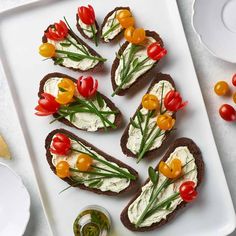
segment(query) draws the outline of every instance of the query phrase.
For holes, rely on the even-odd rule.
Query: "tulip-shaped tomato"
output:
[[[150,94],[145,94],[142,99],[142,105],[145,109],[150,110],[155,110],[159,108],[160,106],[158,98],[154,95]]]
[[[50,94],[46,93],[42,93],[41,95],[42,99],[41,97],[38,102],[38,106],[35,107],[35,110],[38,112],[34,113],[39,116],[47,116],[53,114],[57,112],[60,106],[60,104],[59,104],[55,101],[55,97]]]
[[[170,90],[172,91],[169,91],[166,95],[164,99],[164,103],[165,107],[167,110],[175,112],[179,110],[184,108],[187,104],[188,103],[187,101],[183,102],[180,93],[174,90]]]
[[[187,181],[183,183],[182,183],[179,188],[179,192],[182,199],[186,202],[190,202],[194,200],[194,198],[195,200],[198,194],[196,190],[195,189],[195,183],[192,181]]]
[[[125,9],[123,10],[122,10],[118,13],[116,17],[122,27],[123,28],[127,28],[134,25],[134,17],[132,17],[132,13],[129,10]]]
[[[170,163],[170,165],[166,164],[165,162],[161,161],[159,165],[159,172],[161,173],[168,178],[173,179],[179,177],[181,173],[182,169],[182,164],[180,160],[178,159],[173,159]]]
[[[170,115],[166,114],[162,114],[164,115],[159,115],[157,118],[157,122],[156,120],[157,126],[162,130],[166,130],[164,131],[170,130],[172,129],[175,123],[175,119],[173,119]]]
[[[127,28],[126,29],[124,35],[126,40],[131,43],[134,44],[140,44],[144,42],[142,41],[144,41],[146,37],[146,33],[144,29],[143,28],[139,28],[135,29],[135,28],[131,26]]]
[[[58,84],[59,91],[57,96],[56,101],[60,104],[67,104],[72,101],[74,94],[75,89],[75,85],[73,81],[69,79],[65,78],[63,78]]]
[[[50,152],[54,154],[61,155],[67,155],[70,150],[71,146],[71,142],[69,138],[64,134],[60,133],[58,133],[53,137],[50,149]]]
[[[159,43],[157,42],[153,42],[155,43],[150,44],[147,49],[147,54],[149,58],[152,58],[150,59],[157,61],[155,60],[160,60],[162,58],[167,54],[167,50],[165,48],[161,47]]]
[[[88,7],[83,6],[78,8],[78,15],[80,19],[84,24],[89,25],[93,25],[95,21],[95,13],[93,7],[90,5],[88,5]]]
[[[60,161],[56,166],[56,173],[58,177],[62,178],[66,178],[70,176],[70,171],[69,167],[70,168],[68,163],[65,161]]]
[[[49,27],[48,32],[45,33],[45,36],[49,39],[56,41],[62,40],[66,38],[68,34],[68,29],[64,21],[60,20],[60,22],[59,23],[55,23],[54,25]]]
[[[77,85],[77,89],[78,91],[83,97],[88,98],[89,98],[95,95],[98,87],[98,81],[94,79],[91,76],[83,78],[85,77],[81,76],[78,80]]]
[[[91,158],[92,157],[86,154],[80,154],[77,159],[76,165],[79,170],[82,171],[88,171],[90,169],[93,162],[93,159]]]

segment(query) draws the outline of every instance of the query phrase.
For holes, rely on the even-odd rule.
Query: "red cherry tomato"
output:
[[[64,134],[60,133],[57,133],[54,137],[52,141],[51,147],[50,150],[51,153],[59,155],[67,155],[70,150],[71,146],[71,142],[69,138]]]
[[[236,88],[236,74],[234,74],[232,78],[232,83]]]
[[[88,98],[89,98],[95,95],[98,87],[98,81],[94,79],[91,76],[83,78],[83,76],[82,76],[78,79],[77,86],[78,91],[83,97]]]
[[[68,34],[68,29],[65,23],[66,22],[64,22],[60,20],[60,22],[59,23],[55,23],[53,26],[49,27],[48,32],[45,33],[45,36],[49,39],[57,41],[62,40],[66,38]]]
[[[224,104],[220,107],[219,112],[220,115],[224,120],[229,121],[235,121],[236,119],[236,113],[235,109],[230,105],[228,104]]]
[[[78,15],[80,19],[84,24],[89,25],[93,25],[95,21],[95,13],[93,7],[90,5],[88,5],[88,7],[83,6],[78,8]]]
[[[155,43],[150,44],[147,49],[147,51],[148,57],[152,59],[153,60],[159,60],[164,57],[167,53],[167,50],[165,48],[161,47],[159,43],[157,42],[153,42]]]
[[[183,183],[182,183],[179,188],[179,192],[182,199],[186,202],[190,202],[194,200],[197,196],[197,191],[195,189],[195,183],[192,181],[187,181]]]

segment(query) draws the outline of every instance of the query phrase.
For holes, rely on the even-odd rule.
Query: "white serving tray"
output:
[[[132,193],[119,197],[111,197],[99,195],[78,189],[71,189],[61,194],[57,194],[68,185],[52,173],[45,158],[44,141],[46,136],[52,129],[64,127],[61,123],[48,124],[51,118],[39,118],[34,115],[34,108],[38,100],[37,95],[39,82],[45,74],[56,71],[66,73],[77,78],[81,74],[54,65],[49,61],[43,62],[37,51],[40,44],[43,31],[48,25],[66,16],[75,31],[75,16],[78,5],[93,4],[100,24],[104,16],[116,6],[130,6],[137,22],[137,26],[158,31],[163,39],[168,50],[168,56],[158,65],[158,69],[165,73],[171,74],[184,98],[188,100],[189,104],[186,110],[178,114],[177,131],[172,137],[169,143],[177,137],[185,136],[193,139],[201,148],[206,167],[203,185],[201,186],[198,200],[180,212],[179,216],[167,225],[155,231],[142,233],[138,235],[158,235],[162,236],[177,235],[187,236],[192,235],[213,236],[230,234],[235,227],[235,213],[212,133],[204,103],[181,22],[176,2],[175,0],[120,0],[112,1],[108,0],[78,1],[73,0],[67,1],[60,1],[53,0],[38,2],[16,8],[1,14],[0,31],[0,54],[6,77],[9,83],[30,155],[25,157],[25,161],[32,161],[44,206],[53,234],[57,236],[73,235],[72,226],[73,222],[82,207],[92,204],[97,204],[106,208],[111,215],[113,224],[113,235],[122,236],[132,236],[137,234],[129,231],[123,226],[119,219],[120,213],[132,196]],[[154,160],[146,160],[137,166],[134,159],[124,157],[119,144],[123,129],[106,134],[96,133],[89,133],[68,128],[76,134],[90,142],[106,152],[133,166],[139,172],[142,183],[147,177],[147,169],[149,165],[155,166],[160,159],[161,154]],[[96,50],[108,59],[105,72],[92,75],[99,80],[99,90],[107,96],[111,95],[110,68],[119,44],[101,44]],[[129,117],[133,114],[148,86],[137,93],[123,97],[116,97],[112,99],[123,113],[127,125]],[[161,150],[163,154],[167,146]]]

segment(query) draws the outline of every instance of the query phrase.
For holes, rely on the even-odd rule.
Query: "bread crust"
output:
[[[142,192],[141,188],[148,183],[150,179],[148,178],[143,185],[138,191],[122,212],[120,216],[120,218],[125,227],[132,231],[136,231],[143,232],[150,231],[158,228],[166,224],[176,216],[180,209],[184,208],[188,203],[184,202],[184,201],[179,204],[175,210],[168,215],[166,219],[164,219],[159,222],[155,223],[150,226],[146,227],[135,228],[135,225],[131,223],[128,217],[128,209],[129,207],[141,193]],[[204,163],[202,157],[201,152],[198,146],[191,139],[182,137],[176,140],[169,148],[162,159],[159,161],[164,161],[164,162],[168,159],[170,155],[175,149],[176,148],[180,146],[187,146],[192,154],[193,154],[197,168],[197,176],[198,182],[196,188],[198,188],[202,182],[204,174]],[[157,164],[156,169],[158,166]]]
[[[76,187],[93,192],[97,194],[102,194],[110,196],[119,195],[123,193],[132,191],[137,188],[138,180],[138,173],[132,168],[126,164],[113,157],[109,155],[97,148],[95,146],[80,138],[71,132],[67,130],[63,129],[56,129],[49,133],[45,140],[46,158],[50,167],[52,171],[56,174],[56,170],[55,167],[52,162],[52,157],[51,153],[49,149],[53,138],[55,134],[60,133],[62,133],[71,137],[77,140],[86,146],[89,147],[97,153],[104,157],[107,160],[115,163],[121,167],[128,169],[130,173],[134,175],[136,178],[136,180],[130,180],[130,182],[129,186],[118,193],[110,191],[102,191],[98,189],[90,188],[82,184],[77,185]],[[70,185],[72,186],[73,184],[73,180],[72,182],[70,178],[67,178],[61,179],[66,182]]]
[[[105,17],[101,26],[100,34],[100,38],[103,43],[109,43],[115,40],[124,30],[124,29],[120,32],[112,39],[109,40],[109,42],[104,41],[104,38],[102,38],[102,30],[106,23],[109,17],[116,11],[121,10],[125,10],[125,9],[130,11],[130,8],[128,7],[116,7],[116,8],[109,12]]]
[[[137,79],[129,88],[124,89],[120,89],[116,94],[116,95],[123,96],[130,92],[131,91],[137,91],[142,88],[146,81],[149,81],[153,74],[155,67],[159,61],[158,59],[151,68]],[[111,79],[113,90],[114,92],[117,87],[118,87],[115,81],[115,73],[119,65],[119,61],[121,61],[116,57],[112,65],[111,72]],[[162,47],[164,47],[163,41],[157,33],[153,31],[146,30],[146,36],[154,38],[160,45]],[[129,44],[129,43],[127,40],[121,47],[118,52],[119,55],[122,55],[124,51]]]
[[[68,34],[72,37],[79,43],[84,45],[88,50],[90,54],[97,57],[101,57],[101,55],[99,54],[87,44],[73,32],[70,30],[68,30]],[[78,68],[77,69],[72,67],[67,67],[61,64],[58,64],[61,66],[69,69],[74,71],[83,72],[98,72],[102,71],[104,66],[104,62],[100,61],[95,67],[86,70],[82,70]],[[42,41],[43,43],[47,43],[47,37],[45,35],[46,32],[48,32],[49,28],[53,26],[54,25],[49,25],[47,29],[44,32],[44,36],[43,34]],[[52,59],[55,63],[56,58],[52,58]]]
[[[122,136],[120,141],[120,145],[124,154],[130,157],[137,158],[138,158],[137,154],[135,154],[129,150],[126,146],[129,136],[129,128],[131,124],[130,122],[129,122]],[[151,83],[146,93],[150,93],[149,92],[155,84],[163,80],[165,80],[171,83],[174,88],[176,89],[175,83],[174,82],[170,75],[166,74],[158,73]],[[157,148],[146,152],[144,158],[149,158],[154,157],[158,154],[159,150],[167,141],[170,135],[171,134],[167,132],[161,146]],[[134,119],[138,112],[142,107],[142,106],[141,102],[140,104],[132,118],[133,119]],[[176,118],[176,113],[175,112],[172,116],[175,120]]]
[[[68,78],[74,82],[74,83],[78,83],[76,79],[72,77],[62,73],[55,72],[53,73],[47,74],[40,82],[38,96],[40,98],[42,98],[41,94],[44,92],[44,86],[47,80],[54,77],[64,78]],[[120,127],[122,123],[123,119],[122,113],[120,111],[111,100],[104,95],[100,93],[101,96],[104,100],[108,106],[112,111],[118,111],[118,112],[115,116],[115,120],[114,124],[115,124],[117,128],[116,129]],[[79,130],[83,130],[86,131],[88,130],[78,128],[72,123],[68,120],[64,118],[59,119],[57,120],[68,126],[73,127]],[[92,132],[104,132],[105,130],[105,128],[100,128],[95,131]],[[54,118],[58,118],[60,116],[56,113],[52,115]],[[107,127],[107,130],[113,130],[112,127]]]

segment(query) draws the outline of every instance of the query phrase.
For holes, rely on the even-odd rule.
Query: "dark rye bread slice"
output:
[[[74,78],[65,74],[64,74],[56,72],[48,74],[40,81],[38,96],[40,98],[42,98],[41,94],[44,92],[44,86],[47,80],[54,77],[65,78],[71,79],[74,83],[77,83],[77,80]],[[120,127],[123,120],[123,117],[120,111],[111,100],[104,95],[100,93],[101,96],[109,107],[110,107],[111,110],[115,111],[115,110],[119,112],[116,115],[114,124],[115,124],[118,129]],[[85,129],[80,129],[73,124],[68,120],[64,118],[59,119],[57,120],[68,126],[73,127],[79,130],[83,130]],[[93,132],[101,131],[102,132],[106,130],[104,128],[100,128],[96,131]],[[56,113],[52,115],[55,116],[53,117],[58,118],[59,116],[59,114]],[[108,130],[112,130],[112,128],[111,127],[107,127]]]
[[[125,89],[120,89],[116,94],[120,96],[122,96],[126,94],[130,91],[137,91],[142,88],[146,81],[151,79],[154,71],[155,67],[159,61],[158,59],[151,68],[146,72],[142,75],[138,77],[136,81],[129,87]],[[111,74],[111,83],[112,81],[113,92],[118,87],[115,81],[115,73],[119,65],[119,61],[121,61],[116,57],[112,65]],[[160,45],[162,47],[164,47],[163,41],[157,33],[153,31],[146,30],[146,36],[154,38]],[[118,55],[122,55],[122,54],[126,48],[129,44],[129,43],[127,40],[121,47],[118,52]]]
[[[78,43],[83,45],[87,48],[89,53],[94,56],[99,57],[101,57],[101,55],[99,54],[87,44],[72,31],[70,30],[69,29],[68,34],[75,39]],[[104,62],[100,61],[99,63],[95,65],[96,66],[87,70],[76,69],[76,68],[71,67],[67,67],[66,68],[70,69],[74,71],[83,72],[99,72],[103,70]],[[46,36],[44,34],[42,38],[42,42],[45,43],[48,41]],[[44,32],[44,33],[48,32],[48,29],[54,25],[49,25],[47,29]],[[55,63],[56,58],[53,58],[52,59]],[[65,67],[65,65],[59,64],[60,66]]]
[[[167,215],[166,219],[164,219],[159,222],[155,223],[148,227],[145,227],[135,228],[135,225],[131,223],[128,217],[128,209],[129,207],[135,200],[141,194],[142,190],[141,188],[148,183],[150,179],[148,178],[143,185],[138,191],[122,212],[120,216],[120,218],[125,227],[132,231],[137,231],[141,232],[150,231],[158,228],[164,225],[174,218],[179,211],[180,209],[184,208],[187,204],[187,203],[183,201],[177,206],[175,210],[168,215]],[[164,162],[168,159],[170,155],[177,147],[182,146],[187,146],[189,150],[192,154],[195,159],[195,161],[197,168],[197,176],[198,182],[196,188],[198,188],[201,183],[203,179],[204,173],[204,163],[202,157],[201,152],[199,148],[191,139],[182,137],[176,140],[169,148],[162,159],[159,161],[164,161]],[[159,164],[158,164],[156,168],[157,168]]]
[[[77,21],[76,26],[81,35],[85,38],[89,40],[93,41],[93,37],[91,37],[91,38],[87,36],[84,32],[84,31],[78,22],[79,22],[79,17],[77,13],[76,16],[76,23]],[[99,26],[96,20],[95,19],[95,24],[94,22],[97,31],[96,35],[98,38],[99,32]]]
[[[126,146],[127,142],[128,142],[129,132],[129,128],[131,124],[132,123],[129,123],[124,132],[121,138],[120,144],[123,152],[125,154],[128,156],[132,157],[137,158],[137,155],[130,151]],[[169,81],[176,90],[175,84],[173,80],[170,75],[166,74],[158,73],[150,85],[146,93],[150,93],[149,92],[155,84],[163,80]],[[145,154],[144,158],[155,157],[156,154],[158,154],[159,150],[167,140],[170,134],[170,133],[167,132],[161,146],[160,147],[149,151]],[[141,102],[140,104],[132,118],[133,119],[134,119],[138,112],[142,107],[142,106]],[[175,120],[176,118],[176,113],[175,112],[172,116]]]
[[[118,193],[110,191],[102,191],[98,189],[86,187],[85,185],[81,184],[77,185],[76,187],[93,192],[98,194],[102,194],[111,196],[118,195],[123,193],[132,191],[137,188],[138,181],[138,173],[132,168],[126,164],[111,156],[102,151],[91,144],[80,138],[74,134],[64,129],[56,129],[49,133],[45,141],[46,157],[52,171],[56,174],[56,170],[55,167],[52,162],[52,156],[49,149],[50,147],[51,142],[54,135],[58,133],[62,133],[71,137],[77,140],[83,144],[87,147],[91,147],[91,149],[102,156],[108,161],[110,161],[116,163],[119,167],[126,168],[130,173],[136,177],[136,180],[130,180],[130,182],[129,186]],[[61,180],[63,180],[69,184],[69,185],[73,185],[73,181],[69,178],[65,178]]]
[[[109,42],[105,42],[103,38],[102,37],[102,30],[106,23],[109,17],[115,12],[119,10],[129,10],[130,12],[130,8],[128,7],[116,7],[116,8],[108,13],[105,17],[101,26],[100,37],[102,42],[107,43],[108,43],[116,39],[124,30],[124,29],[119,32],[115,37],[109,40]]]

